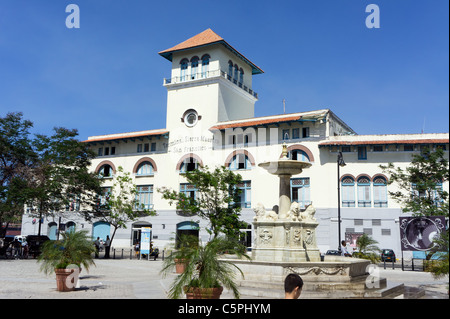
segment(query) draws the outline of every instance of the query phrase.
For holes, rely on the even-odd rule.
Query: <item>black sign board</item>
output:
[[[430,216],[426,217],[399,217],[400,227],[400,233],[401,247],[402,251],[426,251],[432,248],[434,245],[433,241],[440,233],[446,229],[445,225],[446,225],[445,217],[441,216]]]

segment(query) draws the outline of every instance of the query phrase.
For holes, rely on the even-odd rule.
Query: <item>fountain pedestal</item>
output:
[[[311,221],[272,220],[264,220],[253,222],[256,235],[254,246],[252,250],[252,259],[256,261],[277,262],[275,261],[290,262],[320,261],[320,252],[317,246],[316,241],[315,230],[319,223]]]

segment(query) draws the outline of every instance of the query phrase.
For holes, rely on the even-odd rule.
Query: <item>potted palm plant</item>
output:
[[[374,239],[364,233],[364,234],[359,237],[356,242],[357,247],[358,245],[359,251],[352,254],[353,257],[370,260],[372,264],[374,264],[378,263],[381,259],[379,255],[380,251],[381,251],[376,244],[378,244],[378,242]]]
[[[57,286],[57,291],[71,291],[75,289],[81,267],[82,266],[88,271],[91,264],[95,264],[92,256],[95,251],[94,245],[87,235],[86,229],[80,231],[70,231],[62,233],[62,240],[52,241],[45,242],[42,248],[42,252],[38,259],[42,264],[40,269],[48,275],[55,272],[56,276]]]
[[[188,256],[192,250],[198,248],[199,241],[196,236],[188,235],[181,235],[178,239],[178,241],[175,247],[176,249],[176,258],[174,258],[175,266],[175,270],[177,274],[182,274],[185,270]]]
[[[185,260],[185,267],[184,272],[178,275],[172,284],[169,293],[169,298],[176,299],[180,298],[184,292],[187,299],[219,299],[224,287],[231,290],[236,299],[240,296],[236,282],[236,268],[243,277],[242,271],[233,263],[224,259],[222,253],[226,252],[235,254],[239,258],[250,258],[245,252],[245,248],[236,241],[228,238],[216,237],[210,241],[205,245],[186,245],[182,251],[176,251],[170,256],[165,259],[162,267],[161,274],[165,276],[173,271],[176,266],[176,260],[182,259]]]

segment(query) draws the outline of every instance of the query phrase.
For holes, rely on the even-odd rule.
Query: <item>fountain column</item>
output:
[[[286,218],[291,205],[290,190],[290,179],[292,175],[284,174],[286,175],[279,175],[280,180],[279,183],[279,218],[282,219]]]

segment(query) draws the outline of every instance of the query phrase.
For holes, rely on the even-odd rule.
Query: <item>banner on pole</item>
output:
[[[141,255],[146,254],[146,255],[150,254],[150,250],[151,232],[151,228],[149,227],[142,227],[141,230],[140,252]]]
[[[445,230],[446,221],[444,216],[429,216],[427,217],[424,216],[420,217],[399,217],[401,247],[402,251],[426,251],[434,247],[433,240],[439,236],[441,232]]]

